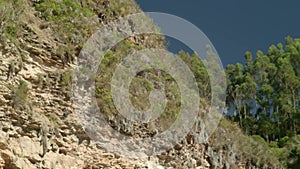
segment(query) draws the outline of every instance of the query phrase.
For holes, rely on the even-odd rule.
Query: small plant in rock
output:
[[[70,70],[68,70],[64,72],[63,73],[61,77],[61,84],[64,90],[69,91],[71,90],[72,86],[72,78],[73,72]]]
[[[28,84],[24,81],[20,81],[20,84],[16,87],[13,88],[13,106],[14,108],[18,108],[23,109],[27,107],[25,106],[29,104],[28,103],[27,98],[29,89],[28,88]]]

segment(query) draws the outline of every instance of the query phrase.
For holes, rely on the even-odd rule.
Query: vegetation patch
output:
[[[24,5],[22,0],[1,0],[0,3],[0,27],[1,39],[5,38],[9,38],[11,40],[15,40],[19,35],[22,29],[21,30],[22,26],[21,21],[22,21],[23,13],[25,9]]]
[[[24,109],[25,107],[28,103],[27,99],[28,95],[28,90],[29,92],[28,85],[25,81],[20,80],[22,81],[20,81],[18,86],[13,88],[12,90],[13,100],[13,107],[15,108],[19,108]]]
[[[43,0],[35,4],[35,9],[40,12],[40,17],[46,21],[50,23],[51,28],[56,32],[57,39],[59,39],[64,42],[70,47],[75,45],[76,46],[82,46],[86,39],[93,33],[96,28],[97,22],[91,18],[95,15],[93,11],[89,8],[81,5],[79,2],[71,0],[63,0],[59,1],[55,0]],[[68,45],[72,43],[74,45]],[[74,50],[73,48],[69,50]]]

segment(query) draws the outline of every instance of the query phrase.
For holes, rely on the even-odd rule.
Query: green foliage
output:
[[[109,21],[117,18],[126,16],[127,15],[136,13],[140,12],[140,10],[136,3],[134,1],[130,0],[125,1],[117,0],[110,0],[108,4],[107,2],[107,5],[105,5],[103,11],[100,11],[106,14],[106,20]]]
[[[157,129],[163,131],[172,125],[180,113],[180,101],[181,97],[179,87],[171,75],[161,70],[157,70],[150,67],[148,69],[140,72],[133,78],[129,87],[129,97],[133,106],[140,111],[148,110],[151,107],[149,98],[150,94],[154,89],[158,90],[163,89],[167,100],[166,107],[164,111],[159,118],[155,121]],[[111,91],[111,80],[117,66],[123,60],[134,50],[142,50],[144,47],[130,41],[124,40],[118,44],[112,49],[106,53],[98,69],[98,75],[96,78],[96,95],[99,107],[101,107],[102,111],[107,115],[115,114],[117,111],[113,103]],[[209,84],[202,84],[208,76],[203,64],[197,55],[190,56],[189,54],[182,52],[177,55],[188,63],[187,64],[196,75],[196,80],[201,88],[199,91],[204,92],[206,88],[210,88]]]
[[[276,141],[272,141],[269,143],[269,147],[274,148],[278,148],[278,143]]]
[[[252,139],[264,145],[265,146],[267,146],[267,143],[266,142],[261,136],[257,135],[252,135],[252,137],[251,135]]]
[[[211,96],[211,89],[209,77],[206,68],[198,55],[195,53],[192,55],[191,56],[187,53],[183,51],[179,51],[178,55],[189,67],[193,73],[194,76],[197,82],[199,90],[200,94],[199,92],[200,97],[204,99],[208,102],[210,102]]]
[[[65,42],[69,47],[72,46],[82,47],[83,44],[89,36],[93,33],[96,28],[96,24],[97,24],[96,20],[92,19],[95,14],[89,7],[83,6],[77,1],[69,0],[63,0],[59,1],[53,0],[44,0],[35,4],[35,9],[40,12],[41,16],[40,17],[49,22],[51,26],[56,33],[57,38]]]
[[[270,142],[270,145],[285,165],[298,158],[295,148],[295,142],[292,141],[295,135],[300,133],[300,119],[299,115],[300,105],[300,79],[299,68],[300,40],[288,37],[285,44],[271,45],[266,55],[261,51],[257,51],[255,60],[253,60],[251,52],[246,52],[245,57],[247,61],[245,66],[240,64],[232,65],[228,65],[226,71],[228,80],[227,101],[227,106],[229,110],[233,112],[233,117],[229,117],[238,123],[246,134],[257,135],[261,136],[266,142]],[[293,156],[286,156],[294,151]]]
[[[25,8],[22,0],[1,0],[0,3],[0,30],[1,36],[4,36],[3,35],[12,40],[13,40],[18,36],[21,29],[21,21],[23,16],[23,12]],[[5,38],[3,37],[0,38]]]
[[[78,3],[75,2],[71,0],[63,0],[60,2],[55,1],[57,0],[45,0],[40,3],[36,4],[36,9],[41,12],[42,17],[47,20],[61,23],[67,21],[67,26],[70,26],[70,28],[74,28],[69,19],[73,19],[80,16],[81,15],[88,17],[92,16],[94,13],[88,8],[83,7]]]
[[[73,72],[74,71],[68,70],[64,72],[63,73],[61,79],[61,85],[62,85],[64,90],[71,91],[72,84],[72,80]]]
[[[27,104],[28,89],[28,84],[24,81],[20,81],[19,85],[18,86],[13,88],[13,100],[14,108],[21,108]]]
[[[287,160],[289,156],[289,151],[285,148],[273,148],[271,149],[274,154],[277,159],[278,157],[278,160],[282,162],[286,167],[287,165]]]
[[[275,151],[272,150],[267,143],[263,138],[257,135],[253,136],[248,136],[243,134],[239,128],[237,124],[222,118],[219,124],[218,130],[211,136],[210,140],[210,144],[214,145],[214,149],[217,151],[221,149],[224,150],[224,153],[230,153],[232,150],[236,150],[237,156],[242,159],[246,162],[255,165],[259,168],[264,168],[264,166],[268,166],[269,168],[273,168],[282,166]]]
[[[289,140],[290,138],[288,136],[284,136],[286,137],[281,138],[278,143],[279,147],[284,147]]]

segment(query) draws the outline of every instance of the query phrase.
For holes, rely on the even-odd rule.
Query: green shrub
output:
[[[289,155],[289,151],[285,148],[272,148],[272,151],[274,154],[281,162],[286,163],[286,161]]]
[[[250,136],[253,137],[251,138],[258,142],[263,143],[261,144],[267,145],[266,141],[264,140],[265,139],[258,135],[254,135]]]
[[[74,44],[79,47],[82,47],[83,44],[91,34],[95,31],[96,27],[95,22],[91,19],[94,14],[92,10],[87,7],[81,6],[81,4],[76,1],[70,0],[63,0],[59,2],[55,0],[45,0],[35,4],[35,9],[41,13],[40,17],[45,20],[48,21],[51,26],[56,33],[57,38],[65,42],[67,45]]]
[[[278,148],[278,143],[274,141],[272,141],[269,143],[269,147],[274,148]]]
[[[20,31],[21,27],[22,29],[21,22],[23,15],[22,15],[25,8],[22,0],[1,0],[0,3],[0,32],[2,37],[0,38],[4,38],[3,35],[12,40],[14,40],[16,36],[17,37]]]
[[[13,104],[14,108],[21,108],[27,104],[28,89],[29,91],[27,83],[24,81],[20,81],[20,84],[16,87],[13,88]]]
[[[74,71],[68,70],[64,72],[63,73],[61,79],[62,80],[61,83],[64,90],[70,91],[72,86],[72,82],[73,72]]]
[[[278,144],[280,148],[281,147],[284,147],[289,140],[290,138],[287,136],[284,137],[280,139]]]
[[[56,22],[67,21],[68,21],[69,24],[71,22],[67,20],[73,18],[80,17],[80,15],[86,16],[88,17],[93,15],[93,12],[88,8],[83,7],[78,3],[75,2],[71,0],[63,0],[60,2],[58,2],[54,0],[46,0],[41,3],[35,4],[36,10],[40,11],[43,18],[47,20]]]

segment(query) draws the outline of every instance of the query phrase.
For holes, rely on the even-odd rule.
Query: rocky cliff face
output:
[[[246,150],[240,150],[240,143],[234,138],[242,134],[237,128],[229,129],[226,125],[233,126],[224,120],[224,125],[219,127],[214,135],[204,143],[197,143],[196,137],[205,137],[196,132],[187,136],[185,140],[178,144],[172,149],[157,156],[144,159],[132,159],[109,152],[90,139],[78,122],[73,107],[71,86],[72,72],[76,64],[76,60],[82,44],[98,26],[119,16],[140,11],[133,1],[105,1],[101,0],[87,1],[44,1],[23,0],[11,2],[7,1],[1,4],[2,16],[0,51],[0,168],[7,169],[27,169],[42,168],[46,169],[91,168],[199,168],[282,168],[268,159],[263,159],[259,162],[253,157],[245,155]],[[62,17],[68,14],[56,9],[70,10],[67,19]],[[128,40],[134,43],[141,39],[133,38]],[[68,29],[59,28],[61,25],[68,26]],[[9,15],[5,15],[7,11],[14,11]],[[162,46],[160,41],[155,46]],[[22,13],[16,13],[21,9]],[[86,24],[81,27],[82,22]]]

